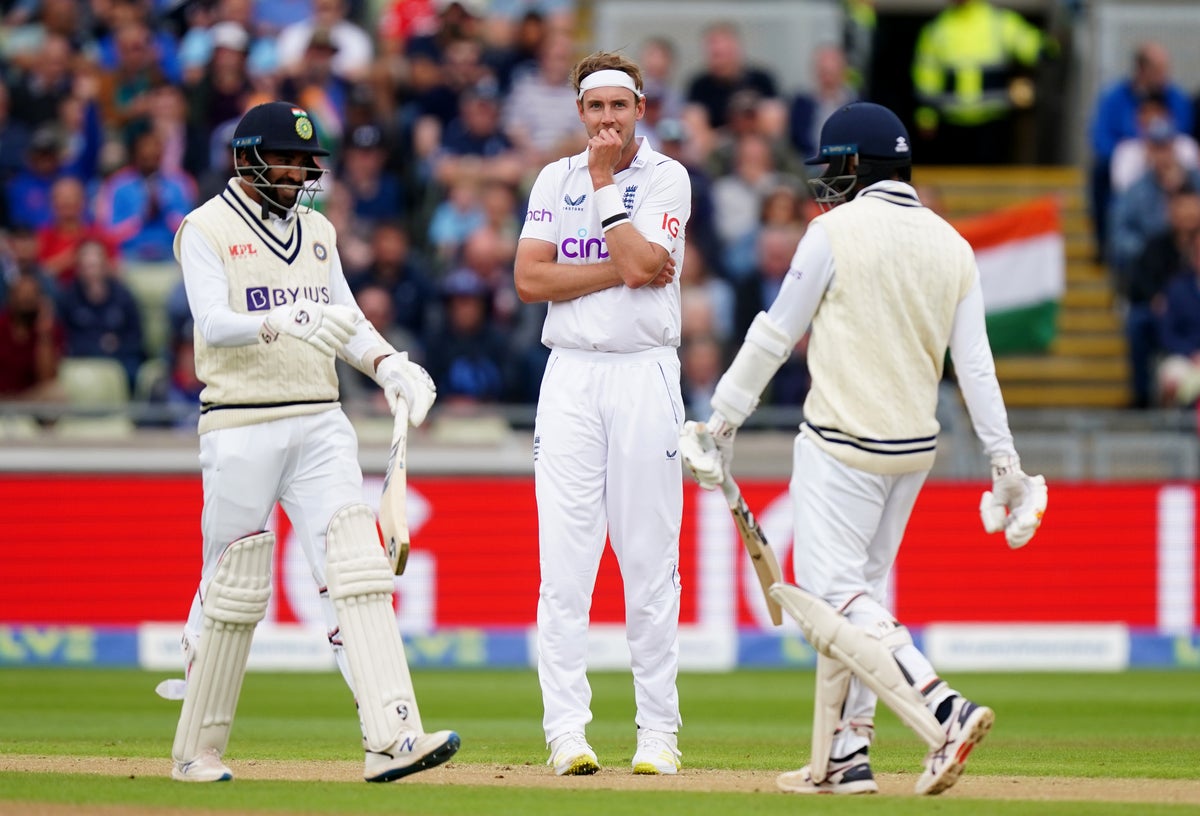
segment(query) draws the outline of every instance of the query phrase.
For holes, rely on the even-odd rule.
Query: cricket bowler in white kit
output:
[[[1024,475],[1014,447],[986,333],[979,274],[971,247],[951,226],[921,204],[911,184],[911,147],[903,124],[889,109],[870,103],[854,103],[833,113],[823,126],[819,154],[807,163],[828,166],[812,184],[817,202],[832,207],[811,222],[774,304],[755,318],[733,363],[718,382],[707,424],[688,422],[680,442],[686,461],[703,488],[717,488],[729,474],[735,432],[756,407],[762,391],[811,325],[808,360],[813,380],[795,447],[790,493],[793,504],[795,585],[774,584],[769,593],[794,618],[818,653],[812,753],[809,766],[779,776],[778,787],[787,792],[849,794],[877,792],[868,757],[876,702],[880,698],[930,746],[915,792],[936,795],[957,782],[970,751],[991,729],[994,712],[963,697],[942,680],[889,609],[888,578],[916,498],[933,464],[939,427],[935,412],[947,347],[977,436],[992,462],[993,489],[984,495],[980,510],[987,532],[1004,531],[1010,547],[1024,546],[1038,529],[1048,499],[1043,478]],[[969,594],[970,587],[948,587]]]
[[[437,393],[426,372],[384,341],[359,311],[341,269],[333,225],[299,199],[313,193],[323,172],[314,158],[324,155],[307,112],[285,101],[252,107],[238,123],[232,144],[236,174],[222,192],[186,216],[174,242],[193,319],[197,376],[204,382],[199,427],[203,491],[201,580],[184,631],[186,682],[166,681],[159,693],[184,700],[173,748],[173,778],[183,781],[222,781],[233,777],[223,761],[254,629],[267,612],[275,536],[264,529],[276,502],[284,507],[307,557],[325,613],[335,657],[355,697],[365,750],[364,779],[387,782],[444,763],[461,743],[454,731],[424,733],[392,604],[394,575],[379,539],[374,511],[364,503],[355,432],[340,407],[334,357],[339,356],[377,380],[393,408],[407,403],[413,426],[423,421]]]
[[[682,510],[682,487],[678,443],[683,417],[678,350],[681,333],[680,291],[675,272],[683,267],[685,227],[690,214],[690,182],[682,164],[653,150],[634,130],[645,109],[640,68],[620,54],[599,52],[582,60],[572,72],[580,118],[589,136],[588,150],[545,166],[532,189],[515,261],[515,287],[524,302],[549,302],[541,340],[551,351],[541,385],[536,418],[534,453],[541,579],[537,618],[538,669],[544,704],[544,732],[556,774],[594,774],[600,765],[584,734],[591,717],[591,693],[586,674],[586,645],[592,592],[607,533],[621,569],[636,702],[637,748],[632,760],[634,773],[674,774],[680,766],[676,732],[681,724],[677,690],[679,595],[678,552]]]

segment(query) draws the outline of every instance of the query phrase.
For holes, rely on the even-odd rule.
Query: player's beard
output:
[[[270,186],[262,190],[264,198],[268,201],[272,208],[282,213],[292,210],[295,206],[302,188],[302,182],[295,183],[287,178],[278,178],[273,181]]]

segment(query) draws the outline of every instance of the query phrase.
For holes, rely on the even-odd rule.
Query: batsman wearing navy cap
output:
[[[825,168],[810,184],[825,212],[810,222],[774,304],[756,316],[735,359],[716,386],[707,423],[686,422],[679,449],[700,486],[713,490],[729,475],[736,431],[757,407],[761,393],[810,326],[808,357],[812,383],[795,443],[790,491],[793,508],[795,585],[775,583],[769,591],[818,651],[812,751],[808,766],[779,776],[778,788],[793,793],[863,794],[877,792],[869,757],[877,699],[889,706],[930,747],[915,792],[937,795],[957,782],[968,755],[992,728],[995,712],[966,698],[942,679],[889,608],[888,579],[917,496],[934,462],[939,426],[935,413],[947,347],[975,430],[991,463],[992,489],[983,494],[980,510],[986,532],[1003,532],[1012,549],[1027,544],[1039,527],[1048,500],[1044,478],[1023,473],[1011,435],[985,328],[979,273],[971,247],[947,222],[922,205],[911,184],[912,158],[908,133],[892,111],[872,103],[853,103],[834,112],[823,126],[818,154],[807,162]],[[945,592],[971,591],[949,585]]]
[[[326,155],[307,110],[282,100],[252,107],[237,125],[232,143],[235,174],[223,191],[186,216],[173,242],[193,319],[196,373],[204,383],[198,431],[203,490],[201,575],[183,635],[186,681],[163,681],[159,694],[184,700],[173,746],[173,779],[190,782],[224,781],[233,777],[224,759],[254,630],[269,608],[275,537],[265,528],[277,502],[285,509],[313,576],[337,663],[354,694],[365,750],[364,779],[375,782],[390,781],[446,762],[460,746],[455,731],[424,731],[392,603],[394,573],[381,544],[374,511],[364,502],[355,431],[338,403],[337,356],[377,380],[394,411],[403,404],[412,425],[421,424],[436,396],[434,385],[426,372],[386,342],[362,315],[344,278],[333,224],[308,205],[325,171],[316,160]]]

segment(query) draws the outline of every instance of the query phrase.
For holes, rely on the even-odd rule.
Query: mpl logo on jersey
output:
[[[244,244],[234,244],[228,246],[230,258],[237,259],[255,256],[257,255],[257,249],[255,245],[243,243]]]
[[[263,286],[246,288],[246,303],[247,311],[252,312],[269,310],[277,306],[295,302],[300,299],[305,299],[321,303],[330,303],[329,287],[325,286],[313,286],[277,288]]]
[[[560,242],[559,251],[562,256],[570,259],[595,260],[604,260],[609,258],[606,243],[602,237],[590,237],[586,229],[580,228],[575,236],[565,238]]]

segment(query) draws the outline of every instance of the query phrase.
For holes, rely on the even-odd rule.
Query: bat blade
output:
[[[739,488],[732,478],[728,474],[721,487],[743,544],[750,557],[766,601],[769,614],[774,625],[778,626],[782,625],[783,615],[781,607],[770,595],[768,591],[773,584],[782,582],[783,576],[774,551],[770,546],[757,520],[749,509]]]
[[[406,566],[410,547],[410,538],[407,520],[407,502],[406,498],[408,411],[407,405],[400,401],[395,414],[391,444],[380,505],[379,518],[384,548],[395,575],[402,575]]]

